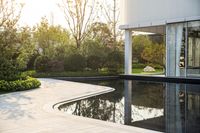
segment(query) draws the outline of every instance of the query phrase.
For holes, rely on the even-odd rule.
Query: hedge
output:
[[[41,56],[37,57],[34,63],[34,67],[37,72],[48,72],[49,70],[49,61],[50,59],[46,56]]]
[[[0,80],[0,90],[5,91],[20,91],[32,89],[37,88],[41,85],[40,81],[34,78],[28,77],[27,78],[23,80],[19,80],[11,81]]]
[[[86,61],[85,57],[80,54],[74,54],[69,56],[65,59],[64,66],[65,71],[74,71],[72,72],[79,71],[83,71],[86,66]]]

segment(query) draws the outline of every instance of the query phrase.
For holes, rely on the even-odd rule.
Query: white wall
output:
[[[121,0],[121,25],[127,25],[130,27],[142,27],[154,25],[160,25],[172,22],[189,20],[196,19],[200,19],[200,0]]]

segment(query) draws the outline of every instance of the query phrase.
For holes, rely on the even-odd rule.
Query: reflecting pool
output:
[[[60,110],[70,114],[113,122],[133,126],[159,131],[171,133],[200,133],[200,85],[185,84],[167,83],[149,82],[126,80],[109,80],[107,81],[85,81],[85,83],[89,83],[94,84],[108,86],[115,88],[116,90],[110,93],[105,94],[86,99],[81,100],[61,105],[59,108]]]

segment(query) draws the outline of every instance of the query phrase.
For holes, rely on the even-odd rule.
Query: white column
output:
[[[183,71],[181,74],[180,62],[181,48],[182,44],[183,30],[183,23],[180,23],[176,24],[170,24],[166,25],[166,76],[169,76],[178,77],[184,74]]]
[[[125,75],[128,75],[132,74],[132,31],[130,30],[125,30]]]

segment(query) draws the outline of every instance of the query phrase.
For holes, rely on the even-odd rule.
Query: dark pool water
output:
[[[70,114],[113,122],[118,123],[159,131],[171,133],[200,133],[200,85],[165,83],[148,82],[125,80],[110,80],[108,81],[85,81],[85,83],[88,83],[112,87],[116,89],[114,92],[109,93],[78,101],[66,104],[61,105],[59,108],[60,110]]]

